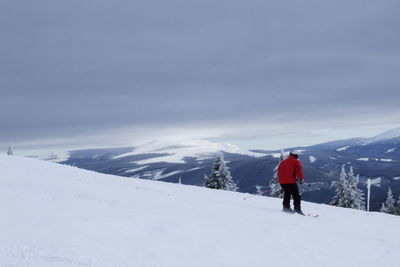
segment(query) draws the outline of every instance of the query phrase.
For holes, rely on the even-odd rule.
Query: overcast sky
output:
[[[64,147],[122,145],[146,139],[176,136],[180,138],[199,138],[231,142],[250,148],[274,148],[317,143],[323,141],[354,136],[371,136],[389,128],[400,125],[400,1],[287,1],[221,0],[182,1],[56,0],[14,1],[0,0],[0,144],[3,150],[11,142],[20,149],[32,149],[40,147]]]

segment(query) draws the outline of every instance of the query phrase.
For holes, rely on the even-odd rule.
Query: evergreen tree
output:
[[[350,205],[350,196],[348,188],[349,188],[347,179],[347,175],[345,171],[344,165],[342,165],[342,167],[339,181],[336,181],[332,182],[332,186],[336,188],[335,192],[337,193],[336,194],[330,203],[331,205],[341,207],[349,207]]]
[[[355,176],[354,173],[352,165],[348,173],[348,180],[349,192],[351,199],[351,203],[349,207],[350,208],[356,209],[365,210],[365,203],[364,194],[362,190],[358,188],[357,187],[359,183],[359,175]]]
[[[10,145],[7,152],[7,155],[12,156],[13,155],[13,151]]]
[[[357,188],[359,181],[359,175],[355,176],[352,166],[346,175],[345,165],[342,165],[339,181],[334,181],[332,184],[333,187],[336,187],[336,194],[332,200],[330,204],[335,206],[356,209],[365,210],[365,201],[363,196],[364,194],[361,189]]]
[[[278,174],[278,168],[280,164],[283,160],[283,153],[281,152],[279,163],[276,166],[273,171],[274,173],[273,177],[270,182],[270,184],[269,186],[271,191],[270,196],[272,197],[279,198],[283,198],[283,194],[284,194],[283,190],[279,183]]]
[[[385,202],[386,203],[382,203],[382,206],[380,210],[382,212],[390,214],[394,214],[396,213],[395,200],[393,196],[391,188],[389,187],[387,194],[387,198]]]
[[[220,189],[230,191],[237,191],[238,189],[237,185],[235,183],[232,178],[227,166],[226,166],[223,155],[222,154],[218,155],[213,165],[212,169],[211,174],[207,179],[205,183],[206,188]]]

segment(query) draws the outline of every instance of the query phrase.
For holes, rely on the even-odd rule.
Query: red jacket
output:
[[[302,179],[300,180],[304,179],[304,177],[301,162],[298,160],[292,155],[289,156],[289,157],[281,162],[278,168],[278,172],[279,184],[293,184],[297,183],[297,178]]]

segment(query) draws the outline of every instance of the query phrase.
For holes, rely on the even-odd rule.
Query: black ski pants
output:
[[[297,184],[280,184],[284,192],[283,205],[284,208],[290,208],[290,201],[291,197],[293,197],[294,207],[295,210],[301,210],[301,197],[299,191],[299,189]]]

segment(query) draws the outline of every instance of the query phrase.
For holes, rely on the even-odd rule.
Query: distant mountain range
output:
[[[159,180],[169,182],[203,186],[205,176],[209,174],[214,160],[217,153],[223,153],[234,179],[237,183],[241,192],[256,193],[257,187],[268,194],[268,185],[273,175],[273,168],[278,164],[280,151],[256,150],[245,150],[231,144],[195,140],[193,141],[167,142],[155,141],[149,142],[133,147],[94,149],[76,150],[61,154],[53,154],[43,158],[57,162],[103,173],[145,179]],[[356,138],[329,142],[306,147],[296,147],[302,151],[300,156],[308,185],[301,185],[303,199],[319,203],[329,203],[334,194],[331,182],[339,178],[339,172],[343,164],[352,165],[356,174],[360,174],[361,188],[366,192],[366,182],[368,178],[374,179],[371,194],[371,208],[377,210],[385,199],[387,190],[390,185],[396,198],[400,195],[400,128],[396,128],[372,138]],[[286,148],[286,154],[293,148]]]

